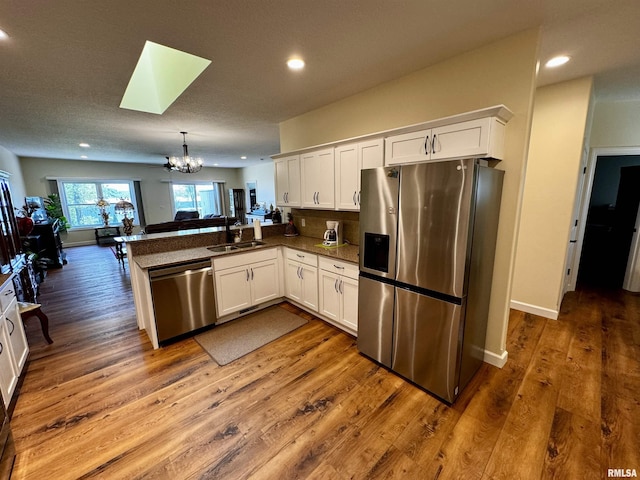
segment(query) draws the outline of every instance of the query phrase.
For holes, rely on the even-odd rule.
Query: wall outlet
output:
[[[301,226],[304,227],[305,227],[305,220],[303,217],[301,220]]]

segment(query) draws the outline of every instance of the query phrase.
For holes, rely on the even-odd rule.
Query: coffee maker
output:
[[[342,244],[342,234],[341,236],[339,221],[327,221],[326,223],[327,229],[324,234],[324,238],[323,245],[328,246],[336,246]]]

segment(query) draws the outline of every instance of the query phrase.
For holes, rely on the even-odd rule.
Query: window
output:
[[[124,199],[136,205],[133,182],[125,180],[76,180],[72,181],[60,180],[58,183],[63,210],[72,228],[90,228],[104,225],[100,210],[96,204],[100,198],[104,198],[109,204],[108,210],[110,224],[118,224],[122,219],[122,215],[115,215],[115,205],[120,199]],[[134,223],[138,223],[137,206],[134,215]]]
[[[218,183],[194,184],[196,183],[172,183],[172,190],[174,213],[178,211],[198,211],[200,219],[208,214],[224,215],[224,206],[222,198],[222,184]]]

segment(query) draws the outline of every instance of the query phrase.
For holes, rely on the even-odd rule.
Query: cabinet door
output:
[[[298,302],[302,303],[302,282],[300,276],[300,272],[301,268],[300,263],[288,260],[286,260],[285,267],[285,292],[286,297]]]
[[[300,270],[302,293],[302,304],[309,309],[316,312],[318,311],[318,272],[317,268],[304,265],[301,264],[301,272]]]
[[[320,269],[319,279],[320,283],[319,288],[320,293],[319,300],[319,313],[332,320],[338,322],[340,318],[340,294],[338,288],[340,277],[337,275]]]
[[[18,380],[18,378],[12,356],[11,348],[9,344],[8,334],[4,317],[0,317],[2,321],[0,324],[0,389],[5,405],[9,405]]]
[[[286,159],[279,159],[274,162],[275,178],[276,204],[284,206],[286,205],[286,196],[288,191],[289,181],[288,171],[288,167]]]
[[[300,161],[299,156],[289,158],[287,161],[288,171],[288,182],[287,205],[289,206],[296,207],[301,205],[301,184]]]
[[[358,156],[360,169],[366,169],[380,167],[384,165],[384,142],[382,138],[380,138],[358,143]],[[358,181],[359,179],[359,171],[358,173]]]
[[[221,317],[238,311],[251,306],[250,270],[248,266],[240,266],[215,272],[215,280],[217,307],[218,316]]]
[[[307,208],[328,209],[332,209],[335,207],[334,194],[335,183],[334,178],[334,149],[330,148],[301,155],[301,164],[302,206]]]
[[[284,206],[300,206],[300,161],[298,155],[290,157],[282,158],[275,161],[274,168],[275,170],[276,204]]]
[[[6,324],[17,371],[16,373],[20,375],[27,360],[29,349],[22,321],[17,306],[17,300],[14,299],[5,312]]]
[[[488,154],[489,142],[489,134],[491,118],[484,118],[440,127],[432,129],[432,139],[433,151],[430,159],[434,160],[448,158],[457,158],[473,156],[479,156]]]
[[[358,281],[344,276],[342,276],[340,280],[339,291],[341,292],[342,302],[341,316],[340,317],[339,322],[354,332],[357,332],[358,312]]]
[[[340,146],[335,149],[335,178],[336,208],[340,210],[359,210],[359,204],[358,200],[360,169],[358,163],[358,153],[359,145],[354,143]]]
[[[431,136],[431,130],[423,130],[387,137],[385,140],[385,155],[384,159],[385,165],[391,165],[424,161],[430,159],[432,137]]]
[[[251,304],[256,305],[279,297],[278,267],[276,260],[269,260],[249,265],[249,270],[251,282]]]

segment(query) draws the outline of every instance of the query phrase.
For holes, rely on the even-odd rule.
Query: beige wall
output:
[[[173,216],[169,181],[211,181],[226,182],[225,188],[241,188],[239,169],[206,168],[195,174],[183,174],[176,172],[168,172],[160,165],[119,163],[30,158],[20,158],[20,164],[25,181],[26,192],[31,196],[46,196],[51,193],[46,177],[101,179],[132,179],[141,180],[142,201],[147,224],[172,220]],[[94,241],[94,229],[85,229],[68,232],[63,240],[69,245]]]
[[[596,102],[594,111],[593,122],[590,139],[590,145],[592,148],[603,147],[640,147],[640,100],[636,101]]]
[[[565,259],[570,235],[572,216],[580,173],[584,139],[593,82],[589,77],[541,88],[536,93],[532,128],[517,248],[512,297],[514,307],[556,319],[562,298],[562,286],[565,279]]]
[[[26,195],[25,185],[18,157],[4,147],[0,146],[0,170],[8,173],[9,175],[8,179],[10,186],[14,207],[19,208],[24,205],[24,198]]]
[[[281,123],[280,128],[280,141],[283,152],[355,136],[435,119],[499,104],[505,104],[515,115],[507,125],[506,158],[498,167],[506,171],[502,202],[486,348],[491,355],[504,358],[514,256],[516,231],[528,142],[534,91],[535,68],[539,32],[535,28],[481,48],[447,60],[409,75]]]

